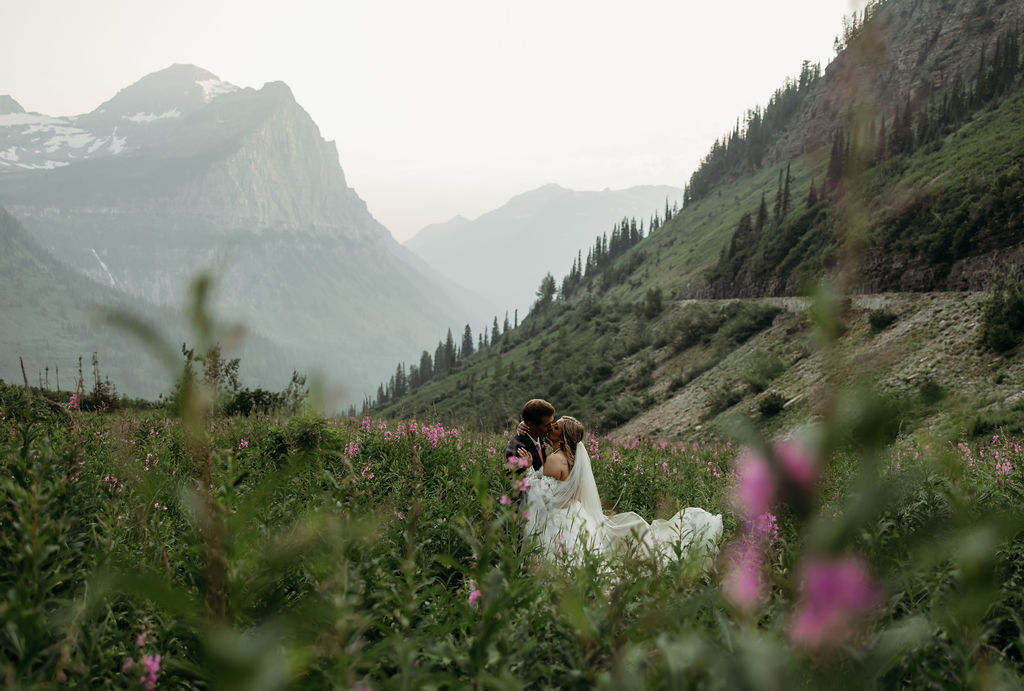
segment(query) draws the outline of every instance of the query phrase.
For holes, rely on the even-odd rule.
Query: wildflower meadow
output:
[[[90,397],[0,383],[0,663],[6,688],[234,689],[589,688],[1015,688],[1024,670],[1024,517],[1021,487],[1024,441],[999,431],[956,437],[895,427],[891,399],[880,398],[857,376],[828,380],[817,416],[798,427],[769,433],[738,417],[716,432],[689,439],[621,438],[590,429],[585,440],[606,512],[634,511],[651,520],[695,505],[724,516],[724,536],[713,559],[663,559],[638,548],[600,557],[573,543],[552,561],[523,536],[526,484],[503,454],[509,430],[473,430],[452,421],[327,416],[310,404],[234,415],[218,403],[215,378],[187,366],[170,401],[95,405]],[[208,324],[198,298],[196,324]]]
[[[665,517],[687,505],[723,513],[727,532],[711,570],[630,554],[602,563],[592,555],[558,564],[544,561],[521,538],[521,507],[501,453],[507,433],[481,433],[432,421],[324,417],[315,414],[206,417],[201,425],[159,408],[87,412],[53,393],[4,385],[0,399],[0,522],[0,650],[6,687],[154,688],[580,688],[1009,687],[1021,674],[1021,441],[1000,435],[954,442],[872,439],[871,400],[847,401],[845,414],[773,441],[708,438],[669,441],[590,435],[586,439],[606,510],[633,510],[649,518]]]

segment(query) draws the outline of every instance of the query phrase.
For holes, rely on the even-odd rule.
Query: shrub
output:
[[[898,317],[894,312],[883,308],[871,310],[868,315],[868,320],[873,334],[881,332],[896,321]]]
[[[708,419],[730,408],[743,400],[743,395],[740,390],[729,384],[722,385],[724,386],[714,388],[709,396],[709,402],[707,415]]]
[[[785,371],[786,365],[776,354],[763,351],[758,351],[752,355],[747,372],[743,375],[743,380],[750,388],[753,393],[759,393],[767,388],[770,383]]]
[[[1012,269],[1005,265],[992,276],[986,301],[982,308],[981,331],[981,341],[985,346],[998,353],[1006,352],[1019,345],[1024,329],[1024,285]]]
[[[762,417],[771,417],[781,412],[785,408],[786,398],[782,394],[776,391],[773,391],[768,393],[759,400],[758,407],[759,411]]]

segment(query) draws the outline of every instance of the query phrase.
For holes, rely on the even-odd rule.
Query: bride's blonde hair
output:
[[[584,438],[584,427],[580,421],[570,416],[563,416],[560,421],[562,422],[562,440],[571,469],[574,465],[577,445]]]

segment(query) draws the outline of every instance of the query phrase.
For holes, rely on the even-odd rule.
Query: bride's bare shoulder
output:
[[[543,468],[544,474],[559,480],[563,480],[569,475],[569,466],[567,457],[560,449],[548,455]]]

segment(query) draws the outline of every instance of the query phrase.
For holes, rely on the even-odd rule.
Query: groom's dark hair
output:
[[[554,408],[548,401],[541,399],[532,399],[524,405],[522,412],[522,420],[527,423],[532,424],[537,424],[541,422],[545,416],[553,416],[555,412]]]

